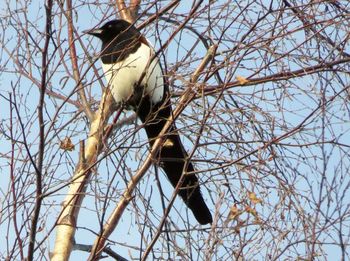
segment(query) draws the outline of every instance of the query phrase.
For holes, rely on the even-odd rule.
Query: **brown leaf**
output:
[[[238,218],[238,216],[243,212],[241,211],[237,208],[236,204],[232,206],[230,210],[229,217],[229,219],[233,220]]]
[[[259,217],[258,216],[256,209],[253,208],[247,205],[245,208],[245,210],[246,212],[251,214],[255,217]]]
[[[73,151],[75,147],[70,138],[68,137],[64,137],[66,138],[62,141],[61,141],[60,145],[60,149],[62,149],[66,151]]]
[[[249,82],[245,77],[240,76],[236,76],[236,80],[241,84],[243,85]]]
[[[259,225],[263,224],[262,223],[262,222],[259,216],[255,216],[254,223],[254,224]]]
[[[254,204],[258,204],[260,203],[261,205],[262,201],[262,200],[258,198],[257,197],[255,193],[253,192],[248,192],[248,197],[250,201]]]

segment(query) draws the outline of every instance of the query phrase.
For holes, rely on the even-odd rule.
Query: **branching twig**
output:
[[[85,159],[79,163],[85,162],[85,164],[79,164],[72,179],[75,182],[72,182],[65,200],[61,214],[58,221],[55,245],[51,260],[68,260],[71,252],[74,241],[74,237],[76,225],[81,203],[84,197],[85,188],[91,173],[90,166],[94,165],[101,150],[103,142],[102,142],[104,135],[104,130],[110,116],[114,109],[114,101],[109,89],[106,89],[101,101],[99,109],[91,124],[90,133],[85,150]]]
[[[47,62],[48,50],[51,34],[51,22],[52,7],[53,5],[52,0],[48,0],[45,6],[46,14],[46,18],[45,41],[44,46],[42,50],[42,61],[41,66],[42,70],[40,95],[38,109],[39,133],[39,150],[37,163],[36,176],[36,194],[35,205],[30,232],[29,241],[28,251],[28,255],[27,259],[30,261],[33,260],[34,255],[34,251],[35,241],[37,230],[37,226],[40,212],[42,201],[42,179],[43,163],[45,147],[45,132],[44,115],[43,117],[44,110],[44,106],[45,92],[47,84],[47,80],[48,64]]]
[[[90,123],[93,119],[93,113],[91,110],[90,105],[86,97],[84,88],[83,87],[81,80],[80,81],[81,77],[78,68],[77,56],[76,51],[74,40],[73,32],[74,32],[73,28],[72,9],[72,5],[71,0],[67,0],[67,9],[68,31],[68,35],[69,47],[71,62],[72,62],[73,74],[76,84],[76,88],[78,88],[78,93],[85,112],[90,121]]]
[[[134,21],[134,17],[133,17],[131,12],[127,6],[126,5],[124,0],[116,0],[116,4],[120,14],[120,17],[125,20],[131,23],[135,22]],[[134,7],[134,11],[136,8],[137,7]]]
[[[150,166],[156,156],[164,141],[165,135],[175,120],[187,106],[192,99],[196,92],[192,86],[193,82],[196,81],[201,73],[212,58],[214,54],[216,47],[212,46],[209,50],[207,54],[203,59],[193,76],[193,81],[178,103],[178,106],[174,110],[173,115],[169,117],[166,123],[152,147],[150,153],[142,166],[132,178],[124,192],[123,196],[115,209],[106,223],[99,237],[95,241],[89,260],[96,260],[100,255],[106,241],[117,225],[126,207],[129,203],[132,197],[133,192],[136,186]],[[154,242],[150,244],[144,255],[144,259],[146,257],[159,235],[154,237]],[[168,207],[160,225],[160,228],[164,225],[165,219],[171,207],[171,202],[169,207]],[[173,195],[173,201],[181,185],[181,181],[176,188]],[[161,229],[157,230],[161,232]]]
[[[103,250],[103,252],[107,254],[113,258],[117,261],[128,261],[128,260],[117,253],[108,247],[105,247]],[[78,250],[87,252],[91,252],[92,248],[92,245],[76,244],[74,244],[73,248],[75,249],[73,250]]]

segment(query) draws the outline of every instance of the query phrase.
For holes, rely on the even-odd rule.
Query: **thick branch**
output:
[[[85,159],[81,159],[74,174],[68,193],[63,204],[63,208],[59,217],[58,221],[56,237],[54,250],[51,258],[53,261],[62,260],[68,260],[74,243],[74,237],[76,225],[81,203],[84,198],[85,194],[84,195],[86,185],[89,180],[91,172],[91,167],[95,164],[102,147],[102,142],[104,135],[104,130],[110,116],[114,109],[113,102],[113,98],[108,89],[107,88],[101,101],[99,109],[92,122],[89,136],[84,153],[85,155]]]
[[[116,3],[118,9],[120,13],[120,17],[125,20],[131,23],[135,22],[134,21],[134,18],[133,18],[131,13],[129,9],[127,7],[124,0],[117,0]]]
[[[141,0],[130,0],[129,11],[130,9],[130,14],[133,19],[136,19],[138,13],[140,2],[141,4]]]

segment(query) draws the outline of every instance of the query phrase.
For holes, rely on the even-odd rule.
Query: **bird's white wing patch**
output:
[[[129,55],[125,60],[114,64],[102,64],[102,65],[108,85],[114,98],[117,103],[125,101],[133,94],[134,86],[138,84],[142,76],[141,85],[146,87],[146,92],[151,98],[153,103],[156,103],[162,100],[164,92],[164,82],[161,68],[157,56],[151,61],[154,55],[154,51],[148,46],[142,43],[138,50],[134,53]],[[144,76],[143,75],[146,72]]]

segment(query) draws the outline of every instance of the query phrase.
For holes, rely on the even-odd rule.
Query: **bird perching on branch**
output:
[[[154,49],[140,32],[131,24],[124,20],[113,20],[106,23],[100,28],[87,31],[88,34],[98,37],[102,42],[102,47],[101,56],[103,71],[112,95],[117,104],[126,104],[126,107],[134,110],[143,123],[151,146],[152,146],[168,119],[172,114],[170,95],[166,79],[165,80],[159,60],[155,55]],[[194,174],[194,168],[191,162],[185,163],[188,156],[183,146],[176,128],[175,123],[173,123],[166,135],[166,139],[159,153],[159,164],[162,168],[173,186],[176,187],[181,178],[182,174],[184,173],[183,181],[178,193],[192,212],[199,223],[204,224],[212,223],[212,216],[201,194],[198,177]]]

